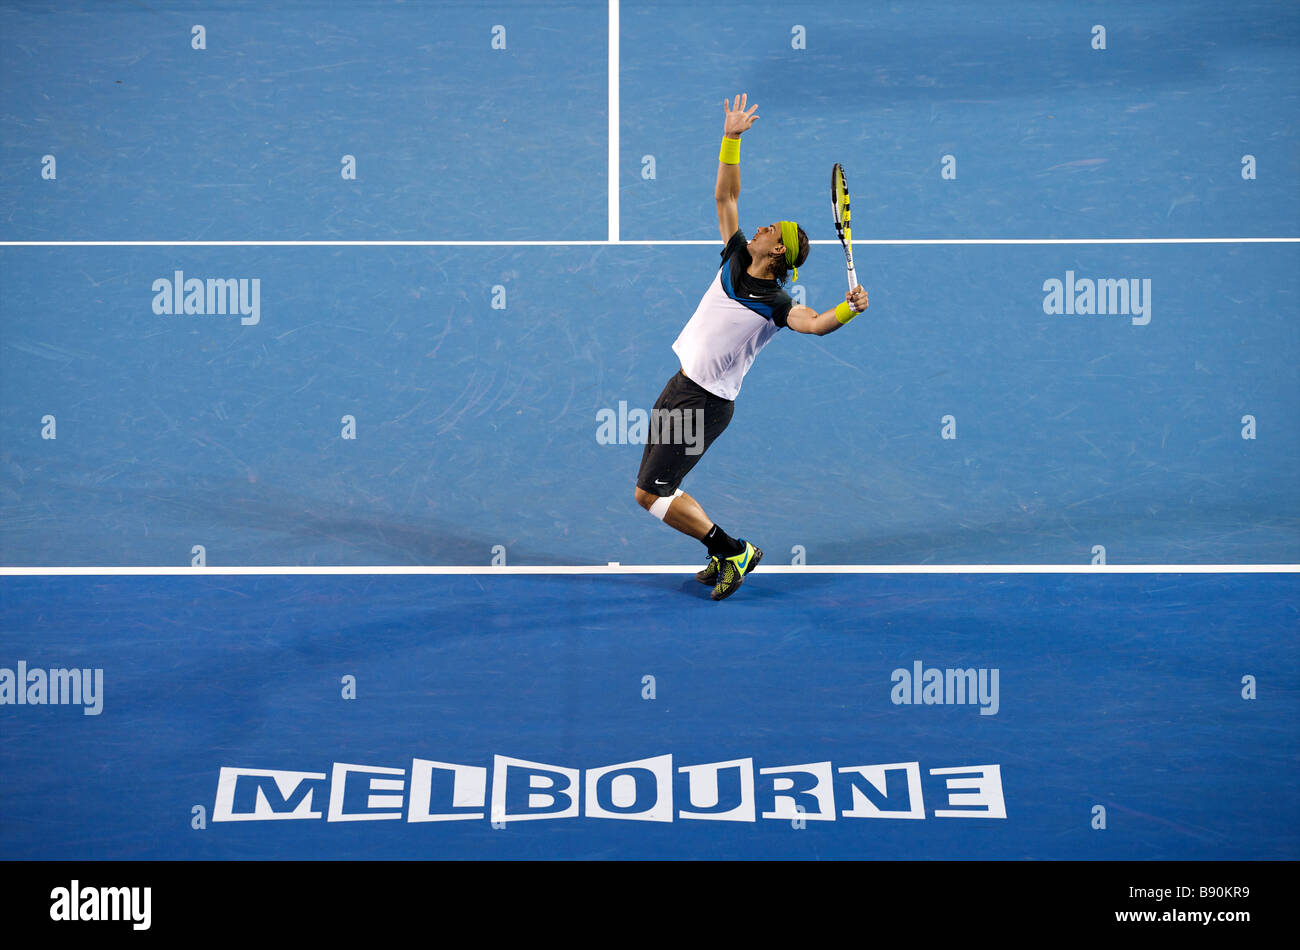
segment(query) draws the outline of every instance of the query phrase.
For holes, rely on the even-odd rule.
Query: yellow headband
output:
[[[781,221],[780,226],[783,244],[785,248],[785,257],[787,264],[793,269],[793,280],[797,282],[798,276],[797,268],[794,267],[794,263],[798,256],[799,248],[798,225],[792,221]]]

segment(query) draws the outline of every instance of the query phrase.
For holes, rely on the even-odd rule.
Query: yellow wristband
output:
[[[854,310],[849,303],[846,301],[838,304],[834,311],[836,317],[840,324],[846,324],[858,315],[858,311]]]
[[[725,164],[738,165],[740,160],[740,138],[735,139],[724,137],[722,141],[719,156],[719,161]]]

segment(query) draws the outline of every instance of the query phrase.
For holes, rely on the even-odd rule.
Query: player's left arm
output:
[[[723,146],[720,152],[718,170],[715,186],[715,196],[721,239],[725,245],[738,229],[738,197],[740,192],[739,149],[740,138],[759,117],[756,112],[758,105],[748,107],[746,94],[739,94],[731,104],[724,99],[724,125]],[[729,145],[735,149],[735,153],[729,157],[725,154]]]
[[[843,304],[824,312],[820,313],[809,307],[799,305],[792,307],[787,317],[787,326],[797,332],[822,336],[838,330],[858,313],[866,310],[869,304],[867,292],[860,284],[851,292],[845,295],[846,307],[853,312],[846,315]],[[842,320],[842,315],[848,318]]]

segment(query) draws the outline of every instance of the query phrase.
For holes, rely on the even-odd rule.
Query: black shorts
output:
[[[648,493],[662,497],[673,496],[681,482],[701,458],[704,452],[729,424],[734,410],[734,401],[721,398],[703,388],[679,371],[667,383],[651,412],[646,444],[637,478],[637,486]]]

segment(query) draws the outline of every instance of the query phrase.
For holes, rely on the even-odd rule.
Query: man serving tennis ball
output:
[[[685,438],[647,441],[636,483],[635,500],[657,518],[706,545],[710,561],[695,577],[703,583],[713,585],[712,598],[719,601],[731,595],[761,560],[762,551],[745,539],[731,537],[708,517],[696,500],[679,488],[683,479],[730,422],[742,380],[759,352],[782,327],[819,336],[836,331],[868,306],[868,293],[858,284],[836,308],[820,313],[808,307],[795,305],[782,287],[791,268],[795,279],[810,250],[807,235],[794,221],[780,221],[758,229],[750,241],[738,227],[740,137],[758,119],[757,106],[747,107],[747,93],[724,102],[725,121],[715,191],[719,227],[724,246],[720,268],[696,310],[673,344],[682,368],[668,382],[655,405],[652,418],[661,419],[674,410],[703,419],[703,441],[687,447]]]

